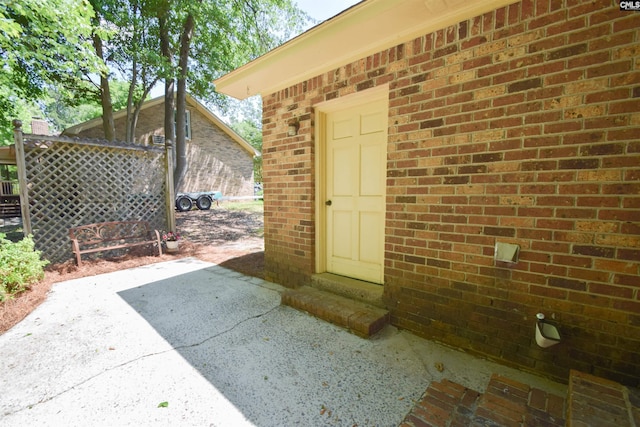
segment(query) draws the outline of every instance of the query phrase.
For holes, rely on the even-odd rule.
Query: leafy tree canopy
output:
[[[18,0],[9,0],[0,4],[0,58],[6,65],[0,68],[0,142],[3,138],[2,129],[11,129],[9,120],[18,113],[18,100],[38,101],[56,130],[88,119],[97,113],[102,115],[106,137],[114,138],[113,111],[121,108],[118,84],[112,84],[117,77],[126,79],[127,141],[134,135],[139,107],[157,82],[165,81],[168,98],[174,100],[171,82],[177,81],[177,102],[165,111],[165,127],[168,134],[173,134],[173,117],[184,118],[184,93],[188,91],[205,102],[223,109],[229,106],[229,100],[215,92],[212,80],[256,58],[302,31],[311,19],[290,0],[43,0]],[[238,126],[242,134],[258,148],[261,144],[258,131],[261,127],[259,115],[243,112],[242,117],[248,124]],[[178,123],[176,138],[177,155],[175,176],[178,183],[186,167],[184,127]],[[89,107],[89,100],[99,100],[102,108],[99,112]],[[75,107],[70,111],[64,109],[70,105]]]
[[[241,136],[255,148],[259,151],[262,151],[262,135],[261,128],[256,126],[254,122],[245,119],[231,124],[231,128],[238,134]],[[255,182],[262,182],[262,156],[254,158],[254,178]]]
[[[33,117],[42,117],[42,111],[36,103],[21,98],[17,98],[11,105],[13,113],[11,117],[22,121],[23,125],[22,129],[25,132],[30,132],[30,122]],[[0,126],[0,146],[13,144],[14,140],[13,133],[13,125],[9,123],[5,126]],[[5,94],[7,88],[0,85],[0,99],[4,91]]]
[[[19,113],[19,102],[34,101],[43,97],[46,87],[55,86],[61,91],[80,93],[86,86],[81,83],[82,77],[101,68],[101,62],[97,60],[91,45],[88,41],[92,32],[91,21],[93,14],[92,9],[85,0],[46,0],[45,4],[40,0],[11,0],[0,3],[0,60],[3,64],[0,69],[0,126],[5,133],[11,131],[10,120]]]
[[[97,99],[89,99],[82,103],[70,102],[64,95],[54,88],[48,91],[40,103],[42,107],[42,115],[50,123],[52,132],[60,132],[67,128],[98,117],[102,114],[101,106]],[[116,80],[111,83],[111,89],[112,103],[114,111],[118,111],[126,107],[129,87],[129,83],[124,81]]]

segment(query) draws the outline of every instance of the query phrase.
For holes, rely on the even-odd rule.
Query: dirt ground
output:
[[[84,260],[81,267],[77,267],[73,260],[60,264],[51,265],[46,268],[44,279],[30,287],[32,288],[13,299],[0,304],[0,335],[21,320],[43,301],[54,283],[160,262],[187,257],[193,257],[220,265],[247,275],[264,278],[263,212],[254,209],[248,210],[228,210],[223,205],[207,211],[194,210],[189,212],[176,212],[176,229],[181,236],[179,252],[174,254],[164,253],[161,257],[151,255],[149,250],[144,253],[132,253],[116,259]]]

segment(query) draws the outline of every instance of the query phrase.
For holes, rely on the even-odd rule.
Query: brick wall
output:
[[[253,165],[253,156],[241,147],[219,128],[211,123],[208,119],[193,108],[191,114],[192,139],[187,146],[187,155],[189,168],[182,186],[177,191],[202,191],[219,190],[226,196],[254,196]]]
[[[314,104],[389,83],[390,87],[385,274],[385,293],[394,324],[423,336],[566,381],[570,367],[637,386],[640,382],[640,14],[619,11],[611,1],[559,1],[525,0],[373,55],[264,98],[264,162],[266,263],[269,277],[291,287],[305,283],[314,270]],[[535,313],[542,312],[558,323],[564,341],[553,347],[541,350],[534,340]],[[514,266],[493,261],[495,242],[515,243],[521,246],[520,261]],[[286,137],[286,126],[293,116],[301,118],[299,136]]]
[[[265,239],[265,278],[289,286],[297,286],[309,283],[309,279],[314,270],[315,245],[314,238],[315,229],[314,216],[315,207],[314,200],[315,185],[314,180],[315,168],[314,161],[312,100],[311,95],[320,91],[319,84],[312,89],[308,81],[301,85],[263,99],[263,171]],[[293,120],[298,120],[300,127],[297,135],[292,137],[287,135],[288,125]]]
[[[188,170],[182,185],[175,190],[178,192],[221,191],[226,196],[253,196],[253,157],[203,115],[194,108],[187,108],[191,115],[192,138],[187,143]],[[136,129],[136,139],[148,144],[150,135],[164,135],[164,105],[160,104],[141,111]],[[104,133],[101,125],[82,132],[81,136],[93,138],[104,138]],[[126,134],[126,118],[115,120],[117,139],[124,139]]]

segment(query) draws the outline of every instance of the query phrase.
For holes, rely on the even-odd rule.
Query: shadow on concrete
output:
[[[152,326],[166,341],[253,424],[261,426],[304,425],[398,425],[428,384],[424,369],[410,349],[398,345],[397,336],[366,340],[354,336],[338,328],[289,308],[280,306],[280,296],[273,285],[256,278],[251,278],[218,266],[215,266],[121,291],[117,294]]]
[[[229,259],[219,264],[221,266],[253,277],[264,278],[264,268],[265,264],[264,251],[259,251]]]
[[[7,239],[13,242],[17,242],[21,240],[25,237],[23,232],[22,225],[22,219],[19,217],[13,217],[11,218],[0,218],[0,233],[4,233]]]

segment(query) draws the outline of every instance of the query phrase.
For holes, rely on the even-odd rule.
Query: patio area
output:
[[[326,425],[399,426],[431,384],[446,380],[483,393],[495,373],[554,395],[566,395],[566,386],[483,360],[389,327],[371,339],[365,340],[337,327],[280,304],[281,286],[191,258],[187,258],[55,284],[47,300],[20,323],[0,337],[0,409],[4,426],[55,424],[76,425],[199,425],[239,426]]]

